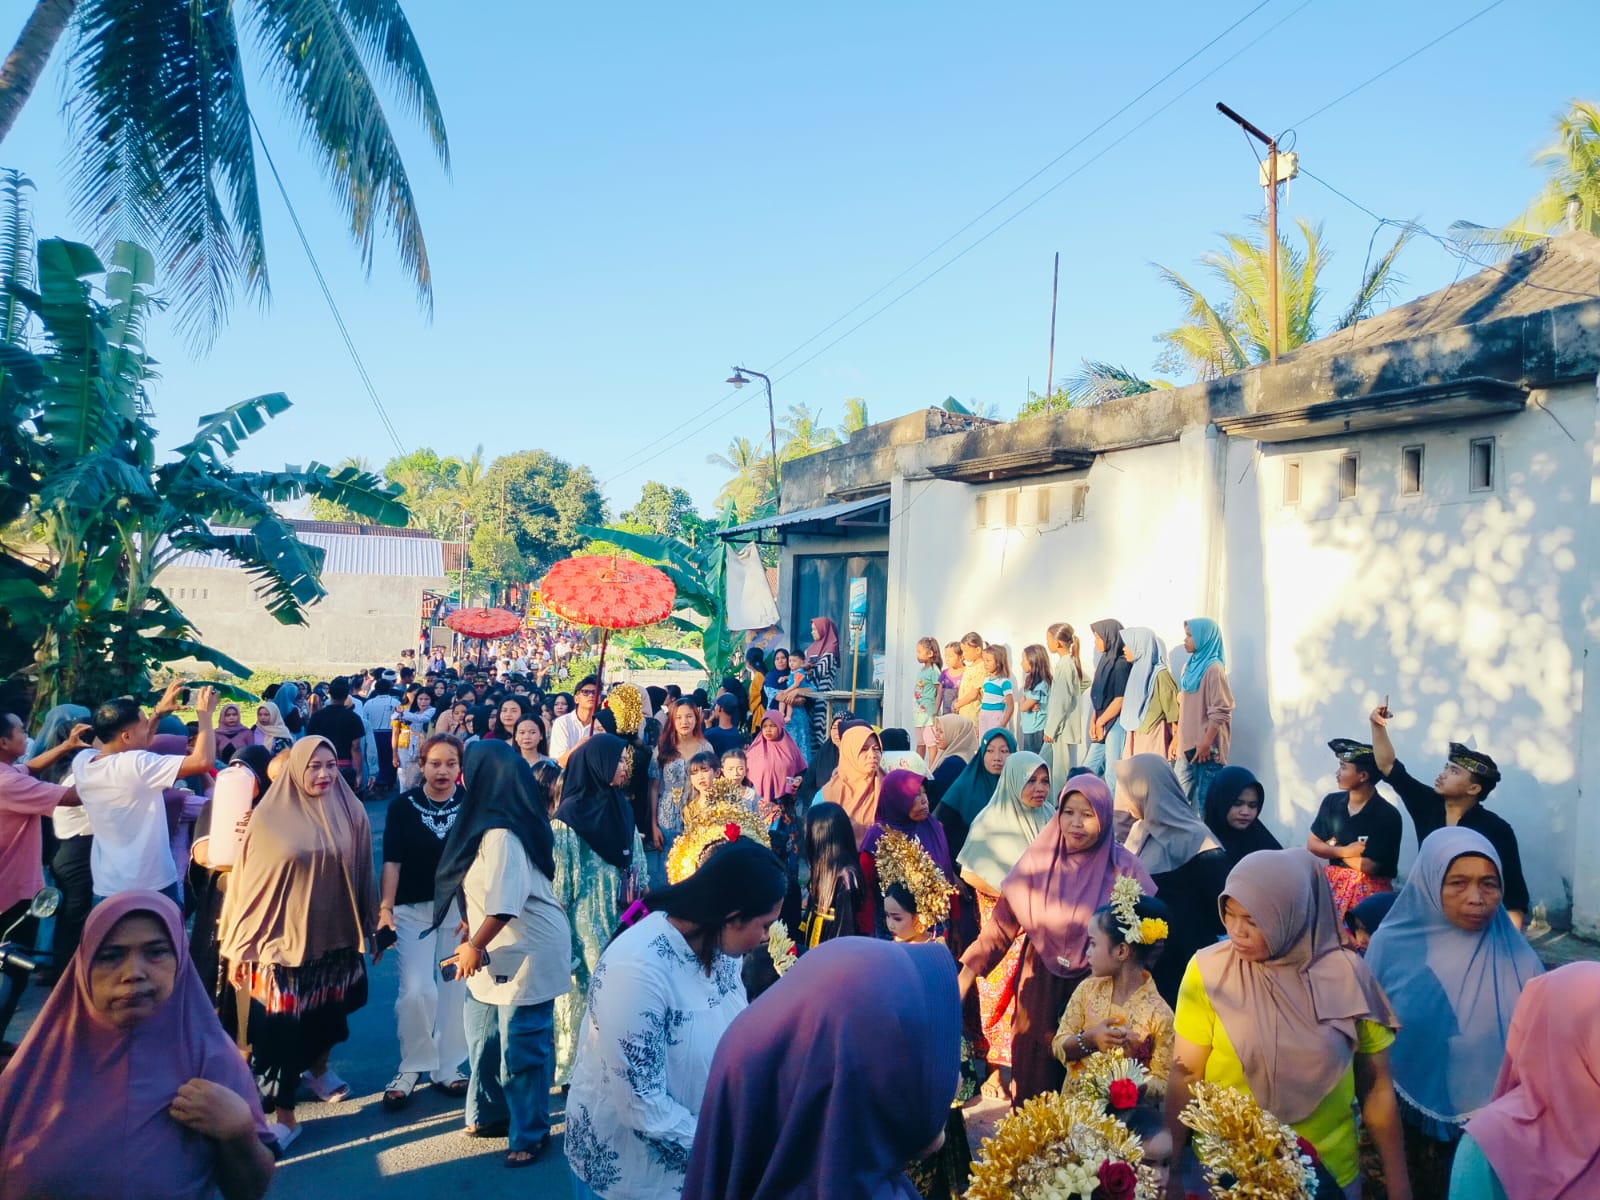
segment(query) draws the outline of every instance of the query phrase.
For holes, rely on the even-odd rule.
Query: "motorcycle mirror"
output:
[[[28,909],[28,915],[36,919],[45,919],[52,916],[58,909],[62,900],[62,894],[60,890],[48,886],[41,889],[33,898]]]

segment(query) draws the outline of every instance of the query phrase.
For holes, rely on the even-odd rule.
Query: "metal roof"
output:
[[[872,522],[844,522],[842,518],[866,515],[868,511],[880,507],[886,511],[890,502],[886,494],[872,497],[834,504],[811,509],[782,513],[720,531],[719,536],[726,540],[734,535],[757,532],[766,529],[783,529],[803,525],[820,525],[832,522],[847,524],[859,524]],[[804,532],[793,528],[791,532]]]
[[[325,551],[323,575],[370,575],[444,580],[445,574],[441,542],[430,536],[417,536],[417,530],[396,530],[393,535],[375,532],[361,535],[313,532],[297,529],[295,534],[301,542]],[[176,567],[228,570],[242,570],[236,563],[218,552],[184,552],[169,565]],[[242,529],[214,527],[218,534],[242,533]]]

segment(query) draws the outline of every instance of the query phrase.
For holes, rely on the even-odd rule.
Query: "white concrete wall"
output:
[[[1587,385],[1536,394],[1526,413],[1480,421],[1271,446],[1192,429],[1180,441],[1101,455],[1089,471],[982,487],[897,476],[891,493],[888,724],[908,721],[915,642],[923,634],[947,642],[972,629],[1010,646],[1018,675],[1021,648],[1056,621],[1070,621],[1088,641],[1088,624],[1108,615],[1179,641],[1184,618],[1203,613],[1221,620],[1237,702],[1232,759],[1256,771],[1268,790],[1268,820],[1288,843],[1302,841],[1322,795],[1333,787],[1329,737],[1366,735],[1366,713],[1387,694],[1396,715],[1391,730],[1402,756],[1420,778],[1432,778],[1451,740],[1473,739],[1500,763],[1504,778],[1490,804],[1516,826],[1534,899],[1562,921],[1579,897],[1578,926],[1600,928],[1600,832],[1594,755],[1585,769],[1581,747],[1600,744],[1600,670],[1591,662],[1585,714],[1585,651],[1600,644],[1600,485],[1595,388]],[[1468,489],[1468,442],[1496,438],[1495,486],[1485,493]],[[1400,448],[1424,446],[1423,495],[1400,496]],[[977,496],[989,496],[990,525],[1004,524],[1005,492],[1020,489],[1017,528],[978,527]],[[1338,499],[1339,461],[1351,450],[1360,454],[1357,495]],[[1301,499],[1282,503],[1282,470],[1289,459],[1301,463]],[[1053,486],[1048,521],[1034,521],[1032,489]],[[1088,482],[1084,519],[1070,519],[1071,487]],[[1405,865],[1416,848],[1408,821]]]
[[[200,640],[252,667],[307,671],[319,678],[395,662],[400,651],[418,647],[423,590],[444,588],[446,581],[385,576],[328,574],[321,580],[329,595],[306,611],[306,626],[278,625],[255,595],[255,584],[244,570],[174,567],[160,574],[159,585],[196,627]]]

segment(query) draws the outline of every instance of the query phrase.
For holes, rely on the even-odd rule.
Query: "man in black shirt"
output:
[[[1493,845],[1501,861],[1505,907],[1519,930],[1524,924],[1531,903],[1514,831],[1508,822],[1482,805],[1501,777],[1491,757],[1455,742],[1450,743],[1448,759],[1431,787],[1411,777],[1397,757],[1386,727],[1391,714],[1387,707],[1378,707],[1370,716],[1374,759],[1380,772],[1400,797],[1416,826],[1419,844],[1432,832],[1451,824],[1478,831]]]
[[[334,679],[329,687],[329,702],[309,719],[306,731],[307,735],[324,737],[332,744],[341,773],[353,789],[359,790],[363,776],[364,757],[357,748],[367,735],[365,723],[349,704],[350,692],[348,679],[340,677]]]

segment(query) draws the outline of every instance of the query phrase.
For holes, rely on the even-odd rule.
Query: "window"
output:
[[[1339,472],[1339,500],[1353,500],[1357,494],[1359,474],[1359,455],[1355,453],[1348,453],[1341,456]]]
[[[1423,469],[1424,447],[1420,445],[1402,447],[1401,455],[1400,492],[1402,496],[1417,496],[1423,493]]]
[[[1491,491],[1495,485],[1495,438],[1472,439],[1470,444],[1469,459],[1469,486],[1471,491]]]
[[[1020,493],[1012,490],[1005,495],[1005,528],[1010,529],[1016,529],[1018,524],[1019,500]]]
[[[1040,526],[1048,525],[1050,510],[1050,489],[1046,487],[1035,488],[1035,523]]]
[[[1296,505],[1300,502],[1301,492],[1301,464],[1299,460],[1287,460],[1283,466],[1282,495],[1282,504],[1286,506]]]
[[[1072,493],[1071,510],[1071,520],[1075,522],[1086,520],[1087,493],[1089,489],[1087,484],[1079,484],[1074,486]]]
[[[976,510],[977,524],[979,528],[986,528],[988,524],[988,496],[984,494],[979,494],[976,499]]]

